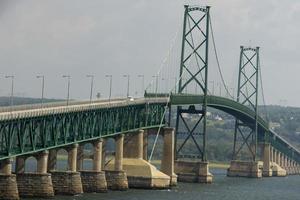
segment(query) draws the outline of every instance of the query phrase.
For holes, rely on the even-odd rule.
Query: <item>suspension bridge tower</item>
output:
[[[208,164],[206,156],[206,132],[207,104],[208,70],[208,54],[209,42],[210,6],[205,7],[185,5],[183,27],[182,45],[179,76],[178,93],[171,96],[171,103],[177,104],[176,127],[175,154],[176,159],[175,164],[175,170],[179,180],[183,181],[187,181],[208,183],[212,182],[212,176],[209,172],[208,168]],[[196,95],[195,91],[199,91]],[[187,120],[191,118],[194,120]]]
[[[248,121],[241,119],[236,119],[235,124],[234,137],[234,141],[231,164],[228,170],[228,176],[237,176],[258,177],[262,176],[260,169],[259,171],[258,144],[263,143],[265,138],[260,135],[266,135],[263,130],[259,130],[258,125],[258,121],[259,115],[258,111],[259,77],[260,68],[259,59],[259,47],[254,48],[241,46],[240,48],[240,52],[239,69],[238,78],[237,97],[236,101],[240,104],[250,108],[254,115],[254,121]],[[260,132],[262,134],[257,134]]]

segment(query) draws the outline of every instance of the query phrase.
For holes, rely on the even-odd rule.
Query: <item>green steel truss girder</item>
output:
[[[206,159],[206,104],[208,73],[208,57],[209,23],[210,18],[209,13],[210,7],[202,7],[185,5],[183,28],[182,44],[180,65],[179,78],[178,93],[182,94],[186,88],[186,92],[189,85],[195,84],[196,87],[200,87],[204,97],[203,102],[199,102],[201,105],[201,110],[197,109],[191,104],[187,110],[181,106],[177,106],[176,127],[175,152],[176,159],[183,156],[181,152],[187,144],[187,140],[191,140],[198,150],[198,157],[204,162]],[[195,112],[202,116],[190,127],[186,122],[184,115],[186,114],[195,114]],[[182,132],[186,133],[187,135],[183,142],[179,145],[179,140],[177,132],[180,123],[182,122],[184,130]],[[196,130],[200,128],[200,121],[203,125],[203,130],[200,138],[196,138],[195,134]]]
[[[259,64],[259,47],[253,48],[241,46],[240,49],[240,57],[239,68],[238,81],[237,98],[237,102],[250,108],[254,113],[254,121],[250,124],[246,124],[242,121],[236,118],[234,135],[234,141],[232,157],[233,160],[236,160],[240,154],[242,149],[246,149],[249,153],[251,160],[256,160],[257,158],[258,130],[258,102]]]
[[[145,129],[163,126],[165,125],[161,123],[165,108],[165,103],[145,103],[147,104],[142,104],[122,106],[118,107],[93,109],[85,111],[78,111],[56,114],[51,114],[44,116],[31,117],[19,119],[0,121],[0,160],[16,156],[30,154],[49,149],[63,147],[75,143],[79,143],[94,140],[103,137],[110,137],[122,133],[126,133],[141,129]]]

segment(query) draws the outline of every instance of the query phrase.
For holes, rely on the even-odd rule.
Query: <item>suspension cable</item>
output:
[[[215,40],[213,30],[211,19],[211,16],[209,16],[210,18],[209,22],[211,33],[213,43],[213,47],[214,51],[217,64],[219,73],[221,77],[222,82],[227,93],[231,98],[234,98],[234,95],[232,96],[229,91],[226,85],[222,72],[220,66],[220,64],[217,52]]]
[[[159,68],[158,73],[157,71],[156,76],[159,76],[162,70],[165,65],[165,64],[170,57],[171,52],[173,49],[175,45],[176,40],[178,37],[179,32],[180,28],[180,25],[177,29],[177,30],[171,41],[171,44],[167,52],[167,54],[162,61]],[[154,78],[148,85],[145,90],[147,91],[153,84],[155,80]]]
[[[258,67],[259,71],[260,83],[262,93],[262,97],[264,109],[265,109],[266,121],[269,122],[269,116],[267,110],[265,98],[263,86],[262,73],[261,73],[260,58],[259,60],[259,64],[258,62],[259,68]]]
[[[156,134],[156,135],[151,151],[148,161],[150,164],[153,156],[153,155],[158,139],[159,135],[163,122],[164,116],[165,118],[166,110],[168,109],[166,109],[170,101],[170,98],[173,90],[176,91],[176,88],[183,76],[185,72],[186,71],[184,71],[177,81],[174,87],[170,89],[169,94],[168,92],[168,97],[164,112],[161,119],[159,128]],[[170,113],[170,110],[169,111]]]

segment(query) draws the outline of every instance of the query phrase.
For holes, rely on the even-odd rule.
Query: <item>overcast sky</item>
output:
[[[188,2],[192,4],[211,5],[211,13],[213,26],[222,69],[226,80],[232,82],[234,72],[237,68],[240,45],[261,46],[261,63],[265,94],[267,104],[277,104],[285,102],[289,105],[300,106],[300,93],[299,80],[300,68],[298,60],[300,56],[300,1],[294,0],[260,0],[193,1],[171,0],[42,0],[0,0],[0,96],[9,94],[10,88],[10,81],[4,78],[5,75],[15,75],[15,92],[20,96],[26,96],[39,97],[41,84],[35,75],[42,74],[46,76],[45,96],[49,98],[64,98],[66,94],[66,81],[61,77],[64,73],[72,76],[71,85],[71,98],[80,99],[89,99],[89,81],[85,74],[95,74],[95,92],[101,92],[105,97],[108,93],[108,80],[104,75],[113,74],[113,95],[126,95],[126,80],[122,74],[131,74],[131,93],[140,92],[141,81],[137,78],[137,74],[145,74],[147,83],[158,70],[162,61],[167,53],[174,35],[182,23],[183,5]]]

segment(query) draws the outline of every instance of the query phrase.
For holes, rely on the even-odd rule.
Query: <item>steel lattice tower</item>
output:
[[[258,129],[258,94],[259,72],[259,47],[254,48],[241,46],[240,49],[240,53],[239,70],[238,79],[237,102],[249,107],[255,114],[255,118],[254,123],[248,124],[245,123],[240,120],[236,119],[235,126],[234,139],[234,143],[232,159],[236,160],[244,148],[247,147],[246,149],[250,154],[250,159],[255,161],[257,157]]]
[[[199,102],[199,105],[190,105],[186,108],[179,106],[177,107],[176,126],[176,159],[183,156],[182,152],[188,141],[192,140],[192,143],[196,145],[197,152],[195,156],[203,161],[206,161],[206,124],[207,102],[207,93],[208,71],[208,57],[209,23],[210,18],[209,13],[210,7],[191,6],[185,5],[183,29],[182,45],[181,56],[178,91],[179,95],[185,93],[189,93],[188,89],[191,87],[200,88],[200,92],[204,97],[203,102]],[[186,115],[201,116],[192,126],[185,121]],[[179,127],[184,128],[183,133],[187,135],[181,144],[179,144]],[[197,132],[201,127],[202,126],[202,132]],[[202,125],[199,125],[201,121]]]

